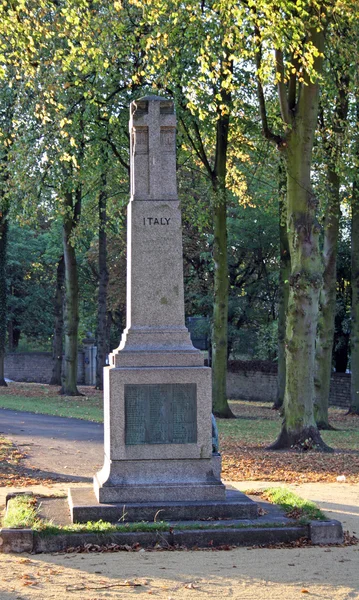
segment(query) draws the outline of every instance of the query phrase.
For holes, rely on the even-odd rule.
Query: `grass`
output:
[[[250,524],[244,523],[227,523],[224,521],[220,523],[196,524],[197,525],[183,523],[174,525],[165,522],[151,523],[147,522],[129,523],[115,525],[111,523],[98,521],[100,522],[89,522],[85,524],[75,524],[63,526],[54,526],[50,524],[44,524],[40,527],[33,529],[44,535],[51,535],[83,533],[96,533],[100,534],[113,533],[148,532],[169,532],[172,530],[178,531],[203,530],[265,528],[280,528],[287,527],[288,523],[271,522],[265,523],[254,523]]]
[[[262,497],[279,506],[285,513],[288,518],[292,518],[299,519],[303,522],[307,522],[313,520],[327,520],[325,514],[319,509],[315,503],[309,500],[306,500],[300,497],[296,494],[285,488],[273,488],[266,488],[262,493]]]
[[[3,519],[3,527],[10,528],[33,528],[35,529],[41,526],[41,521],[38,512],[37,501],[35,497],[29,494],[22,495],[19,495],[13,498],[8,501],[6,513]]]
[[[280,421],[274,420],[261,420],[259,425],[259,419],[251,420],[240,417],[234,420],[222,419],[217,419],[219,434],[227,438],[233,438],[240,441],[244,444],[258,445],[269,444],[274,440],[275,440],[280,430]],[[237,408],[239,408],[237,403]]]
[[[117,533],[150,532],[165,532],[170,530],[170,525],[166,522],[138,522],[122,524],[114,524],[100,520],[97,522],[91,522],[61,526],[57,526],[46,523],[41,527],[36,530],[46,535],[55,535],[67,533],[71,534],[80,533],[94,533],[98,534]]]
[[[71,397],[58,395],[54,396],[47,395],[41,396],[7,395],[3,393],[0,397],[0,408],[43,414],[47,414],[57,416],[78,418],[98,422],[103,422],[103,410],[102,401],[98,397],[82,396]]]
[[[273,410],[271,403],[234,400],[230,402],[232,409],[237,416],[236,420],[218,419],[218,425],[219,433],[226,438],[233,438],[237,440],[241,440],[243,444],[258,445],[262,446],[271,444],[279,434],[281,426],[282,418],[278,411]],[[359,451],[359,418],[350,415],[346,415],[347,410],[333,407],[329,407],[329,413],[330,423],[338,430],[328,431],[322,431],[321,434],[325,442],[330,446],[339,449],[347,449]]]

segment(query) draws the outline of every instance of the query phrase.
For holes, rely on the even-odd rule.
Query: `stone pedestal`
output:
[[[220,481],[220,456],[212,456],[211,419],[211,378],[210,369],[202,367],[135,367],[129,368],[111,367],[106,369],[105,385],[105,463],[102,471],[96,474],[94,482],[95,495],[100,502],[135,502],[191,500],[219,500],[224,498],[224,487]]]

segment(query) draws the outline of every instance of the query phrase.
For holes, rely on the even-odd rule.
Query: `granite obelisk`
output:
[[[99,503],[135,503],[187,501],[224,501],[225,489],[220,479],[220,456],[212,454],[211,419],[211,370],[204,366],[201,352],[193,348],[184,318],[183,272],[181,214],[176,187],[176,119],[173,101],[155,96],[146,96],[132,103],[130,108],[131,164],[131,199],[128,207],[127,276],[127,323],[119,348],[110,355],[110,365],[105,370],[104,380],[105,412],[105,451],[104,468],[94,477],[94,491]]]

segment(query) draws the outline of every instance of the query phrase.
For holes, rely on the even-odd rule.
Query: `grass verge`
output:
[[[8,501],[6,513],[3,519],[3,527],[10,528],[31,528],[36,529],[41,527],[41,520],[38,513],[37,498],[28,494],[20,495],[13,498]]]
[[[101,402],[95,397],[82,397],[78,396],[74,397],[59,396],[53,397],[31,397],[11,395],[0,395],[0,408],[42,414],[47,414],[57,416],[77,418],[98,422],[103,422],[103,407]]]
[[[302,523],[306,523],[312,520],[327,520],[327,518],[323,512],[317,507],[315,503],[309,500],[305,500],[286,488],[267,488],[262,492],[261,497],[278,506],[285,512],[286,517],[298,520]]]

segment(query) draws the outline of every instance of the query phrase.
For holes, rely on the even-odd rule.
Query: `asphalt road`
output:
[[[65,479],[73,481],[90,481],[95,473],[103,465],[103,424],[96,423],[78,419],[59,417],[0,409],[0,433],[14,442],[27,456],[23,466],[31,467],[41,471],[41,475],[61,480]]]

